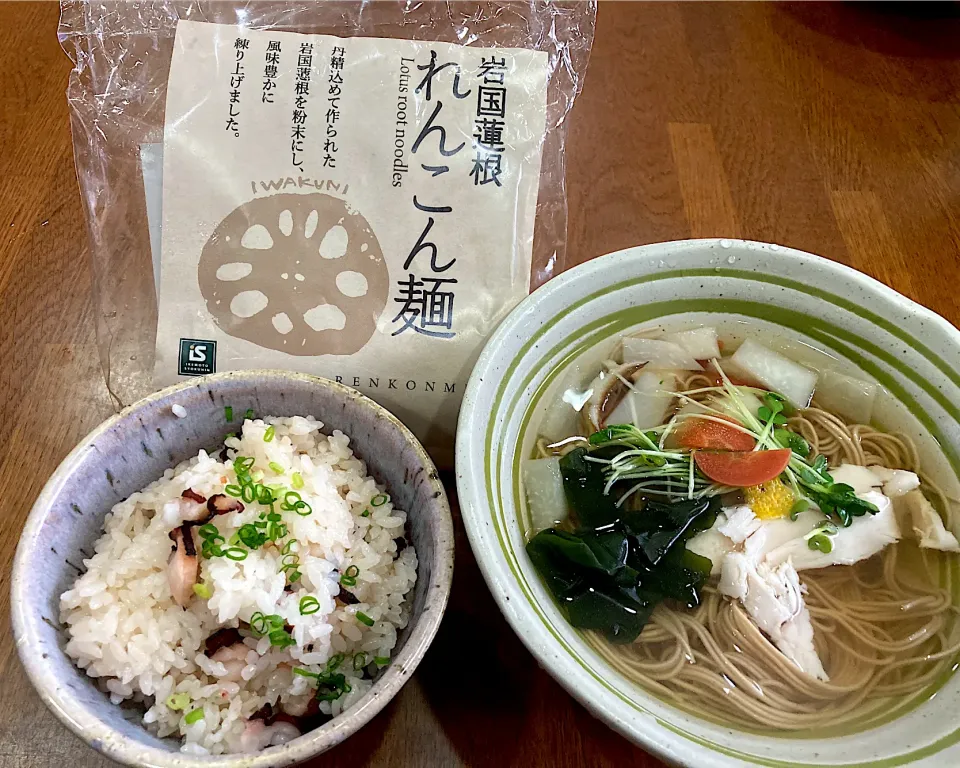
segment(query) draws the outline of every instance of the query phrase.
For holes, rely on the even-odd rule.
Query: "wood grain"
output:
[[[737,237],[740,230],[734,209],[728,182],[710,125],[697,123],[671,123],[667,126],[686,216],[690,229],[691,238],[722,236]]]
[[[855,266],[959,323],[960,307],[956,286],[960,248],[960,26],[955,5],[760,3],[603,3],[600,8],[594,52],[584,90],[572,116],[568,147],[569,247],[573,263],[639,243],[699,236],[739,236],[797,247]],[[64,92],[69,64],[56,42],[56,3],[0,3],[0,293],[0,487],[5,488],[0,550],[0,768],[94,767],[109,763],[77,741],[45,710],[22,673],[7,626],[9,567],[23,521],[44,480],[77,440],[112,410],[98,371],[85,229],[75,180]],[[438,638],[412,682],[361,734],[314,762],[313,766],[657,766],[661,764],[597,722],[539,668],[500,616],[484,584],[458,521],[457,573],[451,605]]]

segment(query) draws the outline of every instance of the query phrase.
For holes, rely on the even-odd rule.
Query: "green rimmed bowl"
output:
[[[662,701],[620,676],[567,624],[524,553],[527,533],[519,479],[520,460],[531,453],[538,419],[570,363],[597,355],[598,344],[632,329],[652,325],[748,322],[797,345],[808,345],[838,358],[844,367],[884,385],[889,397],[881,410],[883,426],[907,431],[919,439],[925,467],[955,485],[960,469],[960,332],[945,320],[860,272],[816,256],[774,245],[732,240],[691,240],[632,248],[591,261],[550,281],[520,304],[490,338],[471,377],[460,414],[456,459],[459,496],[470,541],[489,586],[510,624],[540,663],[585,706],[625,736],[669,761],[699,768],[751,765],[812,768],[831,765],[885,768],[901,765],[960,765],[960,676],[949,676],[893,707],[883,717],[853,725],[840,734],[774,735],[736,730],[696,717]],[[960,595],[960,567],[955,563],[944,576]]]

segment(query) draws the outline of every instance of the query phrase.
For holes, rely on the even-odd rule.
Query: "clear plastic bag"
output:
[[[565,268],[566,199],[563,156],[567,116],[583,83],[594,33],[596,6],[594,2],[545,3],[369,2],[170,2],[83,2],[63,0],[59,33],[62,46],[75,64],[68,89],[77,171],[89,227],[96,293],[99,354],[108,388],[119,408],[157,388],[154,372],[161,267],[170,254],[162,250],[157,226],[148,226],[148,220],[161,217],[161,161],[147,150],[163,143],[170,71],[179,21],[205,22],[281,32],[424,41],[487,49],[515,48],[546,52],[545,129],[542,139],[529,286],[531,290]],[[370,391],[365,376],[339,378],[383,402],[408,421],[429,446],[448,445],[455,425],[456,409],[470,365],[464,364],[457,373],[457,385],[448,399],[457,402],[425,413],[403,407],[402,394]],[[469,363],[475,358],[486,334],[510,308],[491,295],[482,297],[483,322],[470,328],[456,343],[470,348]],[[474,255],[488,261],[487,268],[517,271],[516,253]],[[258,355],[234,353],[221,369],[265,367]],[[333,377],[341,372],[318,357],[309,366],[291,358],[291,367]]]

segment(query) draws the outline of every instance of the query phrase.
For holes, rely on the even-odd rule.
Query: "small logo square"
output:
[[[217,342],[209,340],[180,339],[179,360],[178,371],[179,375],[194,376],[200,376],[214,373],[216,369],[216,350]]]

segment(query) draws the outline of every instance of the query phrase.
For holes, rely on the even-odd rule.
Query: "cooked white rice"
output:
[[[203,451],[112,508],[85,572],[61,598],[61,620],[68,634],[67,653],[108,692],[115,704],[130,698],[148,707],[142,721],[158,736],[179,735],[185,752],[218,754],[260,748],[269,739],[243,738],[248,719],[266,704],[294,716],[303,713],[314,694],[315,680],[293,673],[294,666],[319,673],[334,654],[346,655],[337,671],[346,675],[351,690],[335,701],[319,703],[323,713],[335,716],[359,699],[371,687],[370,676],[391,652],[408,618],[404,600],[416,582],[417,557],[411,545],[398,552],[397,539],[403,536],[406,516],[389,502],[374,507],[370,501],[384,492],[367,473],[364,463],[352,455],[348,437],[338,431],[328,438],[319,431],[323,425],[310,417],[245,420],[241,436],[228,438],[226,463]],[[188,488],[208,498],[237,482],[232,460],[237,455],[254,458],[265,484],[290,486],[294,471],[303,477],[302,499],[312,506],[312,514],[282,513],[290,534],[279,542],[251,550],[240,563],[224,557],[200,558],[200,581],[210,589],[210,599],[194,597],[185,610],[174,602],[166,575],[171,549],[170,532],[182,523],[180,496]],[[242,628],[247,651],[239,682],[228,679],[238,674],[202,653],[205,639],[222,627]],[[282,616],[297,644],[283,650],[271,646],[269,637],[253,637],[246,627],[255,612]],[[211,519],[228,542],[241,525],[254,522],[265,509],[254,503]],[[301,579],[292,592],[285,592],[287,577],[282,568],[280,547],[292,538],[298,539]],[[356,586],[349,588],[361,602],[350,606],[334,600],[340,591],[340,575],[352,565],[359,569]],[[310,595],[320,603],[317,613],[300,615],[300,598]],[[166,704],[172,694],[188,693],[190,704],[176,711]],[[202,706],[203,717],[188,725],[186,713]],[[263,436],[272,424],[276,437],[267,443]],[[375,621],[370,627],[357,618],[358,611]]]

